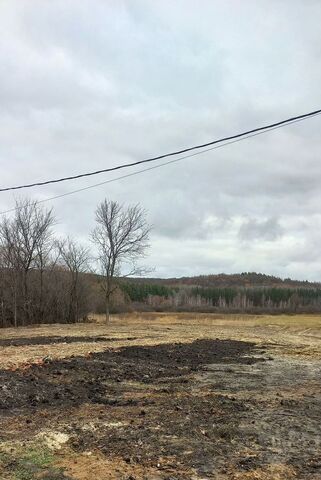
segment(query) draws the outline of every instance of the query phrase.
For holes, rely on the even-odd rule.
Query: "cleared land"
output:
[[[243,479],[289,480],[294,479],[321,479],[321,316],[261,316],[182,314],[144,314],[113,317],[110,326],[98,323],[63,326],[59,325],[0,330],[0,478],[4,480],[122,479],[126,480]]]

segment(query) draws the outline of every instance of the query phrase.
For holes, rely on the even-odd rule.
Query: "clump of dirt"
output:
[[[39,433],[36,438],[44,444],[46,445],[49,450],[53,450],[53,451],[61,449],[63,445],[67,443],[69,439],[69,436],[65,433],[59,432],[55,432],[50,430],[46,430]]]

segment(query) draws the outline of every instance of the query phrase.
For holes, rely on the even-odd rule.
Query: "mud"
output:
[[[321,453],[320,430],[321,406],[321,361],[277,356],[269,345],[256,346],[253,342],[202,339],[187,343],[172,343],[144,346],[131,346],[60,360],[47,360],[41,365],[34,365],[26,370],[0,370],[0,443],[16,441],[27,442],[32,438],[39,438],[51,431],[63,434],[68,440],[59,451],[67,478],[89,480],[94,463],[96,480],[116,479],[123,480],[248,480],[321,480]]]
[[[203,364],[228,362],[251,363],[259,360],[245,355],[255,348],[251,343],[223,340],[198,340],[189,344],[172,344],[142,347],[134,346],[92,354],[88,357],[78,357],[57,361],[47,361],[42,365],[33,365],[26,371],[19,370],[13,371],[4,370],[0,371],[0,409],[7,410],[24,407],[29,409],[58,406],[74,406],[86,402],[100,403],[107,405],[113,405],[136,404],[136,400],[131,398],[123,399],[119,394],[119,384],[127,380],[142,382],[146,384],[156,382],[167,384],[188,383],[188,375],[200,368]]]
[[[248,408],[239,415],[238,430],[246,439],[253,434],[256,438],[255,443],[251,446],[252,456],[245,462],[241,460],[239,467],[252,469],[254,464],[260,465],[281,464],[294,467],[297,476],[301,479],[321,479],[321,362],[316,359],[313,363],[305,360],[285,358],[274,358],[273,362],[268,362],[250,366],[216,365],[208,365],[196,377],[196,389],[204,389],[234,397],[237,401],[245,402]]]

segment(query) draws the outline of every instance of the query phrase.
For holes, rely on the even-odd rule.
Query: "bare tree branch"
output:
[[[101,286],[105,296],[106,323],[109,321],[110,303],[112,294],[115,290],[116,286],[116,282],[115,278],[121,276],[124,264],[130,264],[129,274],[127,271],[127,276],[138,275],[143,271],[141,267],[137,266],[137,260],[145,255],[146,250],[149,246],[149,236],[151,228],[147,223],[146,218],[146,213],[138,204],[126,208],[122,205],[114,201],[109,201],[105,199],[97,208],[96,213],[96,226],[92,233],[92,240],[98,248],[98,255],[97,259],[102,277]]]

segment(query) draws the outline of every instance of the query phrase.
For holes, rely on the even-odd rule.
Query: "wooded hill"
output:
[[[125,298],[137,308],[149,308],[159,310],[185,310],[210,311],[271,313],[276,312],[321,312],[321,284],[280,278],[253,272],[238,274],[224,274],[164,279],[128,279],[120,284]]]
[[[136,311],[187,311],[237,313],[321,313],[321,284],[280,278],[251,272],[231,275],[225,274],[165,279],[153,278],[116,278],[118,287],[113,295],[111,313]],[[44,271],[36,267],[28,275],[28,302],[27,306],[22,302],[23,296],[12,296],[11,279],[13,271],[0,269],[0,327],[45,323],[70,323],[85,320],[90,312],[104,313],[104,297],[100,287],[100,275],[80,271],[77,280],[67,266],[61,264],[47,267]],[[16,305],[18,321],[15,321],[13,306]],[[16,304],[12,304],[12,298],[17,299]],[[26,307],[28,315],[23,315]]]
[[[19,326],[43,323],[73,323],[87,318],[90,312],[104,313],[107,322],[111,311],[154,310],[245,312],[261,313],[300,312],[321,312],[321,284],[304,281],[294,281],[256,273],[224,274],[165,279],[149,278],[116,278],[125,262],[130,268],[128,275],[141,274],[145,271],[136,264],[147,248],[150,228],[145,219],[145,211],[138,205],[125,207],[113,201],[103,200],[96,209],[96,225],[90,237],[96,246],[94,254],[86,247],[69,237],[65,238],[56,235],[53,228],[56,221],[52,210],[47,210],[36,202],[29,199],[17,200],[13,215],[9,217],[3,216],[0,221],[0,327]]]
[[[131,281],[138,282],[146,282],[150,284],[161,284],[178,286],[187,285],[205,287],[254,287],[258,286],[267,287],[287,287],[291,288],[296,287],[301,287],[316,288],[321,287],[321,283],[305,281],[295,280],[288,278],[283,279],[279,277],[253,272],[242,272],[244,273],[232,274],[227,274],[223,273],[188,277],[172,278],[163,279],[159,278],[147,278],[149,279],[137,278],[131,279]]]

